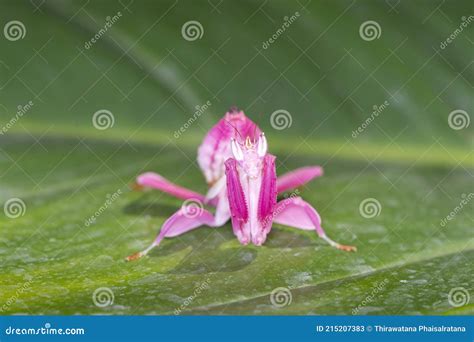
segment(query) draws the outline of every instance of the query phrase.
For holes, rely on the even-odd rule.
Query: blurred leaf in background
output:
[[[5,212],[0,218],[0,308],[4,314],[89,314],[93,313],[132,314],[462,314],[473,312],[473,184],[473,34],[474,18],[470,1],[214,1],[0,1],[0,76],[0,194]],[[148,245],[161,225],[182,203],[161,193],[130,191],[136,174],[153,170],[173,181],[204,193],[206,186],[195,160],[197,147],[206,132],[233,104],[240,107],[265,130],[280,174],[299,166],[319,164],[325,168],[325,176],[301,189],[303,197],[318,209],[330,234],[337,240],[359,246],[357,254],[346,254],[327,247],[312,233],[276,225],[264,247],[239,246],[229,225],[217,229],[203,228],[165,242],[148,257],[135,263],[124,263],[123,257]]]

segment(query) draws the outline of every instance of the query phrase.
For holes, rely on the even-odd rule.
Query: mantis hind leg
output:
[[[357,251],[356,247],[341,244],[334,241],[327,236],[321,225],[321,219],[319,215],[313,207],[299,197],[292,198],[289,198],[278,202],[274,212],[274,217],[273,222],[305,230],[315,230],[318,235],[330,245],[341,250],[348,251]]]
[[[132,254],[125,259],[128,261],[136,260],[144,256],[155,247],[158,246],[165,237],[175,237],[197,228],[204,225],[212,227],[216,227],[224,223],[217,222],[212,214],[208,211],[206,209],[194,207],[191,209],[183,207],[165,221],[159,233],[151,245],[142,251]]]
[[[171,182],[160,175],[156,173],[152,172],[148,172],[142,174],[137,177],[136,182],[136,189],[145,188],[151,188],[155,189],[160,190],[170,195],[184,200],[191,199],[195,199],[203,203],[206,199],[204,195],[198,193],[186,188],[182,187]]]
[[[277,190],[279,194],[299,187],[307,183],[315,178],[323,175],[323,171],[322,167],[318,166],[308,166],[306,167],[299,168],[282,175],[277,178]]]

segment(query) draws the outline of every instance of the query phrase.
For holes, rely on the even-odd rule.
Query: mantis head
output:
[[[262,162],[267,152],[268,147],[266,139],[264,133],[261,133],[257,141],[252,142],[251,138],[247,136],[245,140],[244,144],[240,144],[237,140],[233,139],[231,141],[231,147],[232,153],[241,168],[249,178],[256,179],[261,175],[262,166]]]

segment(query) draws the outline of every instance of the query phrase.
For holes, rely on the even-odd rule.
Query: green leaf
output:
[[[24,38],[13,42],[0,35],[0,126],[5,128],[0,136],[0,197],[4,205],[17,199],[19,213],[6,208],[0,218],[0,311],[7,314],[472,314],[474,241],[472,231],[473,182],[473,125],[457,130],[450,128],[448,115],[458,109],[472,116],[472,37],[472,28],[466,29],[444,48],[439,45],[456,30],[470,11],[469,2],[447,1],[442,4],[404,1],[394,4],[366,1],[302,2],[221,2],[196,1],[124,2],[50,1],[43,3],[1,1],[0,22],[21,21],[27,30]],[[280,174],[304,165],[323,165],[325,175],[300,189],[302,197],[318,209],[329,237],[358,247],[357,253],[344,253],[328,246],[313,233],[275,224],[264,247],[240,246],[229,223],[219,228],[204,227],[165,241],[142,260],[126,263],[124,257],[148,246],[161,225],[183,203],[157,191],[135,192],[132,185],[137,174],[152,170],[183,186],[205,194],[207,187],[196,162],[196,148],[207,130],[234,104],[243,108],[265,131]],[[182,38],[182,25],[194,19],[203,26],[203,37],[192,42]],[[363,41],[358,28],[367,20],[374,20],[382,27],[379,39]],[[281,109],[290,113],[292,125],[280,131],[272,127],[270,114]],[[102,109],[113,113],[113,126],[101,131],[93,125],[93,114]],[[361,215],[360,204],[370,198],[380,205],[374,218]],[[275,33],[292,15],[296,17],[283,33]],[[374,107],[385,103],[389,104],[368,122]],[[107,16],[119,18],[102,34]],[[209,102],[208,109],[196,116],[196,108]],[[111,305],[96,305],[113,296]],[[354,137],[352,133],[364,124],[365,128]]]

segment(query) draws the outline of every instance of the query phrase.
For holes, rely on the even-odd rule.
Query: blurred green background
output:
[[[470,1],[218,1],[25,1],[1,0],[0,5],[0,127],[0,193],[5,213],[0,218],[0,308],[3,314],[25,313],[64,314],[173,314],[182,306],[181,314],[447,314],[472,313],[473,233],[473,126],[470,122],[473,108],[473,13]],[[330,237],[359,247],[357,254],[345,254],[327,247],[314,234],[276,225],[264,247],[240,246],[228,225],[218,229],[204,228],[165,242],[148,257],[135,263],[125,263],[122,258],[148,245],[165,219],[181,206],[181,202],[157,192],[130,191],[135,176],[144,171],[155,171],[177,183],[204,193],[207,187],[195,161],[197,147],[206,132],[234,104],[243,109],[267,134],[271,153],[277,155],[279,174],[303,165],[324,165],[326,175],[302,188],[302,196],[318,209]],[[359,211],[361,201],[372,197],[381,204],[377,217],[364,218]],[[281,306],[271,303],[272,291],[281,287],[288,289],[292,301]],[[97,129],[92,116],[104,109],[113,120],[106,129]],[[85,223],[118,189],[122,194],[90,225]],[[270,114],[286,110],[292,123],[275,129]],[[175,133],[207,102],[211,105],[176,139]],[[8,215],[6,203],[13,198],[24,202],[19,215]],[[103,306],[95,304],[95,290],[107,287],[108,302]],[[190,21],[198,22],[198,38],[187,36],[183,28]],[[375,22],[375,35],[361,29],[369,22]],[[189,298],[204,282],[209,286],[200,295]],[[353,134],[369,118],[373,119],[359,134]],[[464,300],[453,302],[453,293],[461,293]],[[19,28],[19,36],[7,29],[14,24]],[[385,108],[375,117],[372,112],[383,104]],[[444,224],[442,220],[456,210],[455,216]]]

